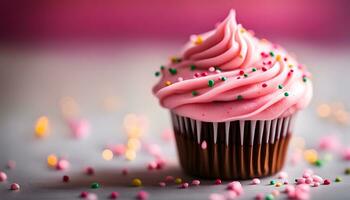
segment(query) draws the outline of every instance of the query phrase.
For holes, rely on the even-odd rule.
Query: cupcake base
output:
[[[198,177],[212,179],[220,178],[221,179],[245,179],[268,176],[276,173],[283,167],[288,145],[291,135],[291,129],[293,122],[293,117],[279,118],[274,120],[242,121],[236,121],[215,123],[196,121],[192,119],[172,114],[172,118],[180,163],[185,172],[191,175]]]

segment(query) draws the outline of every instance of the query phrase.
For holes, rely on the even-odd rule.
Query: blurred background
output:
[[[2,0],[0,4],[0,170],[11,161],[17,161],[16,171],[8,171],[9,180],[20,182],[27,200],[42,197],[72,198],[89,185],[92,179],[85,180],[79,172],[86,166],[94,166],[98,170],[108,172],[97,177],[98,181],[112,187],[129,185],[130,180],[120,180],[119,173],[124,167],[144,169],[138,175],[149,179],[149,184],[158,183],[158,179],[147,174],[147,163],[161,156],[169,159],[176,171],[163,171],[164,177],[168,173],[183,175],[177,164],[175,145],[171,137],[171,126],[167,111],[159,106],[157,99],[151,94],[151,89],[158,79],[154,74],[161,64],[166,63],[169,57],[177,53],[192,34],[205,32],[214,28],[215,24],[225,18],[231,8],[236,10],[238,23],[254,31],[259,38],[266,38],[283,46],[292,53],[296,54],[299,61],[307,66],[312,73],[315,92],[312,105],[298,116],[296,134],[297,138],[295,147],[300,148],[312,157],[313,162],[322,155],[318,148],[318,138],[334,138],[344,146],[348,146],[350,142],[349,132],[350,116],[348,111],[350,99],[349,91],[350,57],[350,2],[342,0],[296,0],[290,1],[262,0],[190,0],[165,1],[161,0],[131,1],[108,0],[104,1],[53,1],[20,1]],[[338,149],[333,152],[334,162],[327,167],[317,170],[325,175],[341,174],[344,165]],[[56,173],[50,168],[49,154],[70,161],[70,170]],[[60,179],[64,172],[79,178],[72,189],[61,187]],[[197,193],[176,193],[178,199],[193,194],[193,199],[206,199],[211,190],[206,189]],[[9,193],[8,185],[0,186],[0,193],[5,199],[14,197],[25,198],[20,194]],[[300,173],[303,167],[309,166],[307,162],[298,167],[287,165],[286,169],[291,175]],[[337,186],[339,199],[347,199],[347,184]],[[155,199],[163,199],[172,193],[153,190]],[[313,197],[333,197],[327,188],[322,190]],[[135,191],[125,187],[126,197],[133,197]],[[54,184],[49,190],[42,185]],[[256,188],[251,191],[264,191],[264,188]],[[155,145],[157,154],[149,149]],[[139,132],[135,135],[134,125]],[[256,194],[247,192],[248,197]],[[113,150],[111,155],[108,149]]]

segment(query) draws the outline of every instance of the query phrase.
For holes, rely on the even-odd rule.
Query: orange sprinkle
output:
[[[203,43],[203,39],[202,36],[197,36],[196,41],[195,39],[195,44],[198,45],[202,44]]]
[[[166,80],[165,85],[168,86],[172,84],[171,81],[167,81]]]
[[[281,61],[281,55],[277,55],[276,57],[276,61]]]

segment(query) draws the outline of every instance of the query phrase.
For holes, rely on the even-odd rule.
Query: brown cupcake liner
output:
[[[172,120],[177,146],[180,163],[185,172],[191,175],[198,177],[212,179],[218,178],[223,179],[245,179],[268,176],[276,173],[283,167],[288,145],[291,135],[295,116],[291,116],[272,120],[243,120],[224,122],[204,122],[185,117],[180,116],[174,113],[171,113]]]

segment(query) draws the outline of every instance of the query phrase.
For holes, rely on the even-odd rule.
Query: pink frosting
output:
[[[212,31],[192,37],[192,40],[188,42],[180,56],[169,63],[160,71],[162,77],[153,89],[154,94],[158,97],[161,105],[180,115],[207,122],[219,122],[237,120],[269,120],[290,115],[307,106],[312,96],[312,84],[310,80],[310,73],[282,48],[264,39],[259,39],[236,22],[235,13],[232,9],[229,16]]]

